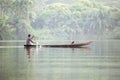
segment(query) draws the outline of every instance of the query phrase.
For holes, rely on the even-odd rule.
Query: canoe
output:
[[[86,41],[88,42],[76,43],[72,44],[68,44],[56,45],[23,45],[26,47],[34,47],[38,46],[45,47],[57,47],[70,48],[68,47],[73,48],[75,48],[85,46],[90,44],[91,43],[93,42],[91,41]]]

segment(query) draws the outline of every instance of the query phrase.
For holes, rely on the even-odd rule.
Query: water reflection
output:
[[[30,63],[31,60],[31,58],[35,53],[35,48],[33,47],[24,47],[24,48],[26,52],[25,52]]]
[[[75,50],[85,51],[89,51],[93,50],[89,47],[80,47],[78,48],[69,48],[73,51],[71,52],[74,53],[77,51]]]
[[[91,53],[91,49],[92,50],[90,47],[86,47],[72,48],[58,48],[46,47],[40,48],[42,47],[24,47],[25,51],[25,53],[27,56],[29,62],[31,62],[33,56],[34,57],[38,56],[40,59],[40,57],[48,55],[49,57],[52,56],[57,57],[57,56],[62,54],[63,55],[67,57],[68,54],[68,58],[71,54],[71,58],[74,52],[76,54],[80,53],[78,54],[82,53],[86,53],[88,55],[87,53]],[[63,54],[66,53],[67,55]],[[40,55],[42,56],[39,56]]]
[[[80,48],[37,48],[29,47],[23,48],[25,47],[15,48],[13,47],[9,48],[5,46],[5,47],[0,48],[0,80],[119,80],[120,78],[120,53],[120,48],[119,50],[120,45],[118,44],[120,41],[118,42],[107,42],[109,43],[103,42],[102,46],[100,41],[99,45],[98,42],[96,43],[91,47],[91,46]],[[14,45],[10,44],[13,46],[20,46],[18,45]],[[9,46],[9,44],[5,44],[8,46]]]

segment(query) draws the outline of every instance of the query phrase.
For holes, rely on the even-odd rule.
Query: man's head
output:
[[[32,35],[28,34],[28,38],[29,37]]]

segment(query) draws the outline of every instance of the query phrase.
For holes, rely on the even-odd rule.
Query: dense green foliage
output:
[[[24,39],[25,35],[28,33],[30,33],[35,35],[39,38],[37,39],[56,39],[54,40],[61,39],[73,40],[75,39],[79,40],[81,39],[85,39],[112,38],[120,38],[120,5],[119,7],[120,0],[115,0],[117,1],[111,0],[109,0],[109,2],[106,0],[47,0],[49,1],[41,0],[43,1],[37,0],[1,0],[0,5],[0,39]],[[22,38],[21,36],[22,34]]]
[[[33,9],[34,7],[33,2],[32,0],[0,0],[0,39],[21,39],[25,37],[24,35],[28,32],[33,31],[32,26],[31,28],[31,23],[33,19],[34,21],[34,15],[35,11],[34,13],[35,10]],[[31,8],[32,6],[33,8]]]

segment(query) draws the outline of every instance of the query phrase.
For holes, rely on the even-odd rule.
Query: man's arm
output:
[[[31,38],[32,40],[34,38],[34,34]]]
[[[35,43],[35,42],[30,39],[31,42],[34,43]]]

